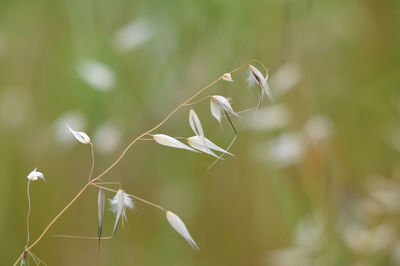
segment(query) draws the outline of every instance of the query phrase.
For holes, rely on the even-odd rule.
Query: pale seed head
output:
[[[84,144],[90,144],[91,142],[90,138],[89,137],[86,133],[80,131],[76,131],[71,128],[66,122],[65,124],[68,129],[76,139],[80,142]]]
[[[232,77],[230,73],[225,73],[222,77],[222,79],[226,81],[233,82],[234,80],[233,81]]]
[[[175,229],[174,230],[178,232],[192,247],[193,248],[199,250],[198,246],[197,245],[191,236],[188,230],[182,220],[175,214],[170,211],[166,211],[166,217],[171,226]]]
[[[27,179],[31,181],[35,181],[39,179],[37,178],[40,178],[44,180],[45,180],[43,173],[37,171],[37,169],[36,167],[33,171],[28,174]]]

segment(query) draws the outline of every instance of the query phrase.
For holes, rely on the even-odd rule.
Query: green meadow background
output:
[[[208,156],[162,146],[150,141],[138,142],[117,166],[104,177],[103,181],[120,182],[124,190],[159,204],[179,215],[185,223],[200,248],[200,252],[193,250],[170,226],[160,210],[136,202],[136,211],[127,213],[128,223],[119,228],[115,239],[102,241],[100,258],[97,253],[97,241],[59,238],[56,234],[97,236],[97,190],[91,187],[54,225],[45,237],[32,251],[49,265],[176,265],[217,266],[400,265],[400,1],[350,0],[346,1],[280,0],[129,1],[81,0],[1,0],[0,5],[0,265],[12,265],[26,244],[27,174],[36,167],[45,174],[46,182],[40,180],[31,184],[31,244],[51,220],[86,182],[90,167],[90,148],[72,139],[63,122],[90,135],[94,143],[96,158],[95,174],[99,174],[115,160],[134,137],[157,124],[177,105],[216,78],[253,58],[260,60],[269,70],[270,84],[275,103],[266,101],[256,116],[250,112],[233,119],[240,133],[230,151],[235,155],[207,170],[214,159]],[[243,69],[233,74],[234,83],[220,81],[202,96],[218,94],[231,98],[233,108],[238,111],[257,106],[258,88],[246,88],[247,71]],[[210,113],[208,101],[204,101],[194,106],[208,138],[221,147],[226,147],[235,135],[225,119],[221,128]],[[155,133],[187,137],[192,136],[186,106]],[[104,235],[111,235],[114,220],[112,213],[107,211],[104,223]]]

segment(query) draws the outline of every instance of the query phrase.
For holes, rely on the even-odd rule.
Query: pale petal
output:
[[[23,256],[21,259],[20,266],[22,266],[26,265],[26,261],[27,253],[28,252],[24,251]]]
[[[220,105],[225,111],[232,114],[236,116],[238,116],[239,115],[235,112],[234,111],[230,103],[230,100],[222,96],[218,95],[215,95],[210,98],[215,100],[214,101]]]
[[[193,109],[191,109],[189,113],[189,123],[191,127],[195,134],[199,136],[199,135],[204,137],[204,132],[202,128],[202,126],[199,119],[197,115]]]
[[[193,109],[191,109],[189,113],[189,122],[192,129],[196,135],[201,137],[201,139],[203,142],[203,149],[207,150],[209,151],[205,153],[211,154],[213,153],[207,146],[205,141],[204,138],[205,138],[204,131],[203,131],[201,123],[197,115]]]
[[[205,140],[207,147],[213,150],[214,150],[231,155],[232,156],[234,155],[216,145],[208,139],[206,137]],[[192,142],[198,143],[202,144],[201,143],[200,137],[196,136],[194,136],[190,138]]]
[[[265,92],[267,95],[271,103],[273,103],[274,102],[271,91],[269,85],[267,81],[267,79],[265,79],[263,85],[263,89],[264,87]]]
[[[260,92],[260,96],[258,105],[257,106],[256,110],[259,110],[261,108],[263,101],[265,91],[263,90],[261,86],[259,88]]]
[[[248,82],[249,80],[249,86],[253,85],[255,83],[262,87],[262,83],[263,83],[265,79],[261,72],[255,67],[251,65],[249,65],[249,71],[250,69],[249,77]]]
[[[131,197],[124,192],[123,190],[119,189],[113,199],[109,200],[111,207],[112,212],[116,214],[116,218],[115,222],[112,236],[114,237],[120,220],[121,216],[126,220],[126,211],[125,213],[126,208],[130,209],[134,209],[134,203]]]
[[[121,213],[117,213],[116,216],[116,218],[113,229],[112,237],[114,237],[116,233],[116,231],[118,227],[119,222],[121,215]]]
[[[35,181],[39,179],[37,178],[42,178],[40,179],[45,180],[43,173],[37,171],[37,168],[36,168],[28,174],[27,179],[31,180],[29,181]]]
[[[68,129],[78,141],[84,144],[90,144],[91,141],[90,140],[89,136],[85,133],[80,131],[76,131],[71,128],[66,122],[65,124]]]
[[[102,233],[102,224],[104,215],[105,201],[105,195],[104,190],[103,188],[99,188],[98,199],[98,209],[99,229],[98,234],[99,238],[101,237]]]
[[[198,246],[197,245],[191,236],[188,230],[182,220],[175,214],[170,211],[167,211],[166,213],[166,217],[171,226],[175,229],[174,230],[178,232],[192,247],[193,248],[199,250]]]
[[[197,152],[197,151],[193,149],[179,141],[174,138],[164,134],[155,134],[154,136],[153,134],[153,139],[158,143],[162,145],[176,148],[185,149],[191,151]]]
[[[206,140],[202,141],[200,136],[195,136],[188,138],[187,141],[189,144],[191,146],[196,149],[213,156],[217,158],[222,159],[217,155],[209,148],[206,145],[205,147]]]
[[[210,99],[210,106],[212,115],[216,118],[218,122],[221,122],[221,108],[220,106],[212,96]]]
[[[232,77],[230,73],[225,73],[222,77],[222,79],[226,81],[233,82],[234,80],[233,81]]]
[[[265,78],[260,71],[258,69],[251,65],[249,65],[249,75],[248,79],[249,87],[253,85],[255,83],[257,83],[261,90],[260,95],[259,103],[257,109],[258,110],[261,106],[264,94],[265,93],[266,93],[268,97],[270,102],[273,103],[273,99],[271,91],[267,82],[268,78],[268,74],[267,72]]]
[[[124,199],[124,206],[131,210],[133,210],[135,206],[134,203],[133,199],[127,194],[124,191],[123,195]]]

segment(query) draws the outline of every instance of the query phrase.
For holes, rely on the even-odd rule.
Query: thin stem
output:
[[[91,150],[91,156],[92,162],[91,169],[89,175],[88,182],[90,181],[92,176],[95,164],[94,149],[94,147],[93,143],[90,142]]]
[[[32,252],[30,251],[28,251],[29,255],[33,258],[37,258],[35,259],[39,262],[38,266],[40,263],[40,262],[45,265],[47,265],[47,264]]]
[[[225,155],[229,150],[235,141],[238,135],[235,135],[233,139],[226,149],[224,153],[222,154],[221,154],[220,158],[218,158],[206,169],[208,170],[212,168],[210,167],[213,167],[218,161],[218,160],[222,159],[223,155]]]
[[[253,108],[244,109],[246,110],[237,111],[236,113],[239,114],[248,112],[256,109],[256,107],[251,107]],[[224,117],[227,115],[224,114],[220,117]]]
[[[268,70],[264,65],[263,63],[256,59],[251,60],[257,63],[262,66],[265,70],[267,74],[266,74],[268,77]]]
[[[30,236],[29,221],[31,209],[30,191],[30,181],[32,180],[28,180],[27,186],[27,190],[28,206],[28,210],[26,222],[27,230],[27,241],[26,246],[30,245],[29,244],[30,238]]]
[[[36,258],[34,258],[36,257],[32,255],[33,253],[29,251],[28,250],[28,255],[33,259],[36,265],[40,265],[39,264]],[[27,265],[28,263],[28,266],[29,266],[29,261],[28,261]],[[29,258],[27,259],[29,260]]]
[[[121,186],[120,182],[97,182],[93,184],[102,185],[119,185],[121,188]]]
[[[99,238],[98,236],[94,237],[82,236],[64,235],[52,235],[55,237],[71,238],[76,239],[84,239],[95,240],[99,240]],[[100,239],[103,240],[113,239],[111,238],[113,237],[101,237]]]
[[[263,87],[262,89],[261,85],[259,86],[260,92],[260,96],[258,104],[256,110],[255,115],[256,115],[258,111],[261,107],[263,102],[264,92]]]
[[[176,107],[157,125],[141,134],[131,141],[118,158],[107,168],[100,174],[96,177],[90,180],[72,199],[50,222],[45,228],[39,236],[27,249],[29,250],[36,246],[40,240],[44,237],[47,232],[66,210],[68,210],[83,193],[89,185],[91,185],[105,175],[121,161],[121,160],[134,144],[143,137],[149,134],[157,129],[163,125],[181,108],[194,99],[209,88],[214,85],[222,79],[222,75],[215,80],[199,90],[185,101]],[[141,201],[165,211],[167,210],[160,206],[147,201],[133,195],[130,195],[133,197],[140,201]],[[245,63],[229,72],[227,72],[231,74],[239,70],[247,65],[254,60],[250,60],[249,62]],[[16,265],[22,257],[23,255],[22,253],[17,260],[14,265]]]
[[[26,251],[22,252],[13,265],[13,266],[17,266],[18,262],[25,256],[26,252],[24,252]]]
[[[193,102],[184,104],[184,106],[190,106],[203,101],[204,100],[209,98],[212,96],[206,96],[202,98]]]
[[[142,201],[142,202],[157,208],[165,212],[168,210],[166,209],[161,206],[151,202],[143,199],[137,196],[131,194],[127,194],[133,198],[138,199],[136,200]]]

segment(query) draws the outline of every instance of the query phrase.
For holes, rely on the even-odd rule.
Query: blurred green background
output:
[[[31,185],[32,210],[31,223],[31,239],[35,239],[49,222],[85,183],[90,167],[90,148],[74,141],[64,126],[64,122],[89,134],[95,145],[97,175],[115,160],[130,140],[158,123],[176,106],[201,87],[252,58],[257,58],[269,68],[270,84],[276,103],[266,103],[255,119],[251,113],[233,120],[241,132],[231,151],[236,155],[206,171],[213,159],[207,156],[169,148],[147,141],[139,142],[103,180],[120,182],[126,191],[162,205],[176,213],[182,218],[202,251],[196,252],[172,229],[160,211],[137,202],[136,211],[128,213],[129,224],[119,230],[115,239],[103,241],[100,262],[97,258],[97,241],[56,238],[54,234],[95,236],[97,232],[97,190],[90,187],[32,251],[49,265],[273,265],[400,265],[400,48],[400,1],[225,0],[217,1],[167,1],[9,0],[1,0],[0,9],[0,265],[11,265],[21,252],[26,242],[25,220],[27,211],[26,176],[35,166],[45,174],[47,182],[37,181]],[[233,74],[234,83],[220,82],[204,95],[220,94],[231,98],[236,111],[256,106],[258,95],[257,88],[246,89],[246,70]],[[222,131],[210,113],[207,101],[195,106],[207,136],[220,146],[227,147],[234,134],[225,120]],[[184,108],[156,132],[176,136],[192,136],[187,118],[188,108]],[[108,211],[105,220],[105,235],[111,234],[114,216]]]

